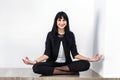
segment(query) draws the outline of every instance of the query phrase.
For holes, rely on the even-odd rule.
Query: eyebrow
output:
[[[65,18],[57,18],[60,19],[67,20]]]

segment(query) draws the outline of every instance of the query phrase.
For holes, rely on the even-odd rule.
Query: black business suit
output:
[[[77,55],[78,55],[77,49],[76,46],[75,38],[73,33],[71,32],[70,32],[66,34],[62,37],[59,37],[55,35],[51,32],[49,32],[47,36],[45,50],[44,55],[47,55],[49,58],[45,61],[47,62],[42,62],[38,63],[33,66],[33,70],[35,73],[44,74],[48,74],[48,75],[53,73],[54,67],[62,66],[67,65],[68,65],[69,68],[71,72],[82,71],[89,69],[90,64],[89,63],[88,61],[82,60],[76,61],[72,61],[70,54],[70,50],[71,52],[71,53],[73,57],[73,58]],[[57,63],[55,62],[57,58],[60,45],[60,44],[61,40],[63,44],[63,47],[65,55],[66,62],[64,63]]]

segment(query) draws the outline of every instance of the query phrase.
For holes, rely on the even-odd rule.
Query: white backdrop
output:
[[[87,57],[91,57],[93,48],[94,20],[94,11],[95,9],[94,4],[94,0],[75,0],[77,1],[71,0],[51,0],[53,1],[47,0],[0,0],[0,67],[13,67],[17,68],[22,67],[32,67],[24,64],[23,63],[21,59],[26,56],[30,57],[33,60],[43,54],[45,46],[45,41],[47,33],[52,29],[53,21],[55,16],[58,11],[64,11],[68,14],[70,22],[70,28],[74,33],[76,37],[77,48],[78,48],[79,53]]]
[[[94,63],[93,65],[93,69],[97,72],[104,77],[116,78],[120,78],[120,61],[119,63],[120,59],[120,35],[119,37],[120,31],[120,8],[119,10],[120,6],[120,0],[97,0],[99,3],[104,2],[102,6],[101,4],[101,13],[100,17],[101,16],[99,20],[100,24],[99,25],[100,29],[98,30],[100,31],[99,34],[98,42],[99,46],[98,48],[98,52],[100,52],[104,54],[104,60],[99,63]]]
[[[87,57],[91,57],[92,56],[97,52],[103,54],[104,58],[101,62],[93,63],[92,65],[94,70],[104,77],[120,77],[120,62],[119,64],[120,58],[120,46],[119,48],[120,40],[120,35],[119,37],[120,31],[120,21],[119,23],[120,15],[119,5],[120,1],[118,0],[87,0],[51,0],[53,1],[47,0],[0,0],[0,68],[10,68],[10,67],[14,68],[18,68],[31,67],[31,66],[26,65],[23,63],[21,59],[26,56],[30,57],[33,60],[43,54],[45,46],[45,41],[47,33],[52,29],[53,21],[55,16],[58,11],[64,11],[68,14],[70,22],[70,26],[71,30],[75,33],[77,46],[79,53]]]

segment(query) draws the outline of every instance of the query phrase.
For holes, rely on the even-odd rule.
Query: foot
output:
[[[73,75],[79,75],[79,72],[73,72]]]

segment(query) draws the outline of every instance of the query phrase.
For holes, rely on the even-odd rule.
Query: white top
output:
[[[65,57],[64,49],[63,48],[63,44],[61,40],[60,45],[58,56],[56,62],[61,63],[65,63],[66,62]]]

